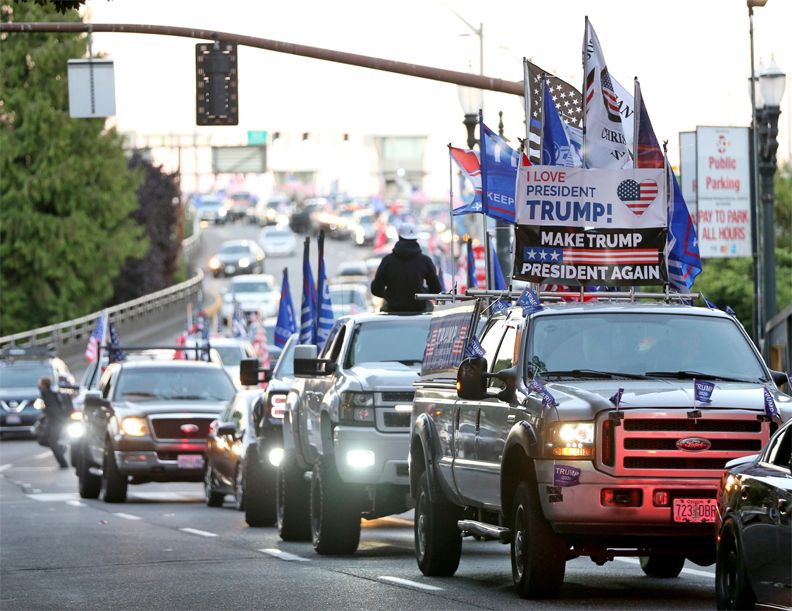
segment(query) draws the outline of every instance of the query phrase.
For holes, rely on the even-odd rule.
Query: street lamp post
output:
[[[757,156],[759,173],[761,178],[763,263],[764,303],[764,324],[771,320],[776,312],[775,257],[775,237],[774,214],[775,196],[774,179],[777,168],[776,154],[778,147],[778,122],[781,111],[780,104],[783,97],[786,81],[786,76],[779,68],[772,59],[770,66],[760,75],[759,80],[763,103],[762,108],[757,108],[755,125],[758,139]],[[764,328],[761,335],[764,337]]]

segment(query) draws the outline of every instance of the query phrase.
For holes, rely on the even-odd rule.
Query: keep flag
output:
[[[520,154],[509,146],[505,139],[492,131],[483,123],[483,115],[480,110],[479,119],[481,142],[481,149],[484,153],[481,163],[481,181],[483,197],[482,208],[487,216],[513,224],[515,223],[515,191],[518,169],[520,165]]]

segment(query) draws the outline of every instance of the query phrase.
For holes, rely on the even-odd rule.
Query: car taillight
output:
[[[602,451],[601,456],[603,464],[609,466],[613,466],[615,462],[614,439],[614,424],[612,420],[606,420],[603,422],[602,439]]]
[[[639,507],[642,503],[642,491],[639,489],[603,489],[601,492],[601,505],[611,507]]]
[[[273,394],[270,399],[270,417],[280,419],[284,418],[286,407],[287,395],[283,394]]]

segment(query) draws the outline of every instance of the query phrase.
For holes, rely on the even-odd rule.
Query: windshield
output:
[[[225,246],[219,251],[223,254],[249,254],[249,249],[247,245],[231,245],[229,246]]]
[[[268,230],[264,235],[264,239],[272,239],[270,238],[279,239],[286,239],[292,236],[291,232],[284,230]]]
[[[39,380],[42,376],[52,377],[53,373],[51,367],[46,364],[40,363],[14,363],[0,365],[0,388],[24,388],[28,387],[33,388],[37,387]]]
[[[418,317],[400,318],[397,324],[363,323],[355,327],[351,345],[347,355],[346,367],[351,367],[364,363],[393,362],[400,362],[406,365],[416,365],[421,363],[428,334],[429,324],[429,317]]]
[[[224,370],[197,367],[195,368],[162,368],[128,369],[121,372],[115,396],[116,400],[122,400],[136,402],[158,400],[189,400],[226,401],[231,399],[235,392],[235,387]]]
[[[607,313],[582,314],[539,317],[533,322],[529,346],[529,377],[537,373],[547,377],[587,377],[574,372],[578,370],[594,370],[601,372],[688,378],[709,376],[757,382],[764,379],[765,374],[748,341],[733,321],[721,318],[687,315]]]
[[[264,293],[272,290],[272,286],[268,282],[262,281],[251,282],[237,282],[232,284],[232,293]]]
[[[241,348],[237,346],[223,346],[211,345],[219,354],[223,365],[228,366],[238,366],[243,355]]]

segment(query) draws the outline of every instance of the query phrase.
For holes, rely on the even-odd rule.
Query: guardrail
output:
[[[164,315],[172,315],[180,309],[185,312],[187,303],[193,303],[202,286],[204,275],[202,270],[198,269],[191,278],[181,283],[117,305],[84,316],[76,319],[10,335],[0,337],[0,349],[10,345],[27,346],[47,346],[56,350],[58,354],[68,353],[75,345],[83,350],[97,321],[102,312],[107,311],[110,319],[120,330],[129,329],[144,321],[151,322],[154,314],[159,314],[161,319]],[[199,231],[182,242],[183,256],[189,271],[193,257],[200,245],[201,235]]]

